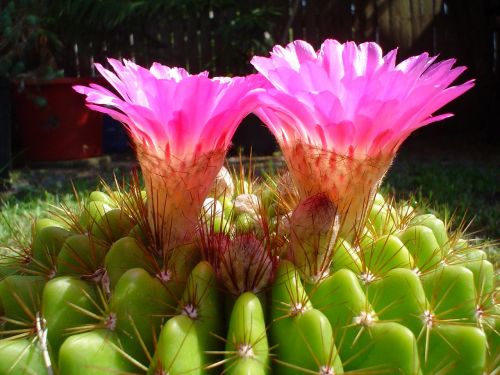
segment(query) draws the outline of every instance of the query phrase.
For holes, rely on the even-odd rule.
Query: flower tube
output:
[[[268,81],[269,86],[259,93],[259,107],[255,112],[277,138],[292,176],[302,198],[317,194],[324,193],[336,204],[341,217],[341,236],[353,238],[359,234],[366,221],[367,210],[371,205],[376,191],[402,142],[416,129],[431,123],[452,116],[448,114],[432,116],[434,112],[472,87],[473,80],[457,86],[449,86],[466,68],[453,66],[456,60],[451,59],[435,63],[436,57],[431,57],[426,53],[411,57],[396,65],[396,49],[384,56],[379,45],[373,42],[357,45],[353,42],[341,43],[335,40],[326,40],[317,52],[305,41],[295,41],[285,47],[275,46],[269,57],[253,57],[252,64]]]
[[[252,110],[252,100],[245,100],[247,93],[263,80],[258,75],[230,78],[209,78],[207,71],[192,76],[183,68],[171,68],[154,62],[149,70],[124,59],[123,63],[113,59],[109,59],[113,72],[96,63],[98,70],[114,89],[116,93],[94,83],[88,87],[76,86],[75,90],[85,95],[89,108],[109,115],[124,124],[131,136],[143,174],[148,198],[148,219],[150,227],[164,250],[192,241],[199,213],[203,202],[223,162],[232,137],[241,120]]]

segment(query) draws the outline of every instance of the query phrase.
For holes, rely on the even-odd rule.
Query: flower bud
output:
[[[320,280],[328,273],[333,253],[333,248],[339,228],[339,222],[335,205],[323,194],[318,194],[302,200],[292,213],[290,220],[290,241],[289,256],[306,281],[313,282]]]
[[[231,294],[239,295],[247,291],[258,293],[266,287],[271,279],[273,268],[273,262],[271,257],[262,244],[253,234],[243,234],[237,236],[227,244],[227,247],[220,252],[219,267],[219,274],[224,284]]]

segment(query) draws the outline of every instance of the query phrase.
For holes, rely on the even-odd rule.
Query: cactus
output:
[[[167,260],[155,248],[154,238],[144,220],[138,220],[147,203],[142,197],[138,180],[132,179],[131,185],[113,190],[108,186],[92,193],[77,212],[69,213],[63,209],[53,212],[51,220],[41,218],[35,222],[32,243],[25,252],[13,252],[0,267],[6,276],[0,282],[0,309],[2,316],[0,348],[0,374],[94,374],[98,373],[199,374],[225,373],[236,374],[337,374],[345,372],[379,372],[413,374],[483,374],[498,368],[498,311],[494,268],[480,248],[433,215],[423,213],[418,206],[402,214],[406,202],[396,203],[377,194],[374,206],[378,214],[391,215],[391,227],[378,226],[373,221],[387,220],[370,214],[364,230],[366,237],[358,246],[338,236],[338,222],[329,218],[332,210],[322,197],[307,200],[285,215],[268,207],[283,207],[277,187],[267,180],[247,181],[254,194],[254,204],[243,210],[235,208],[246,197],[228,193],[207,201],[230,210],[213,210],[205,204],[200,213],[196,242],[173,251]],[[113,236],[103,236],[106,230],[91,230],[111,212],[105,225],[112,229]],[[105,212],[92,208],[103,199],[112,209]],[[248,228],[239,216],[253,217],[253,225]],[[213,219],[224,215],[225,228]],[[316,227],[308,229],[298,225],[303,222]],[[291,226],[284,230],[282,222],[290,222]],[[322,221],[315,223],[314,212]]]
[[[406,202],[398,203],[376,192],[402,141],[415,129],[448,115],[431,117],[433,112],[473,86],[473,82],[447,87],[464,69],[448,61],[437,64],[426,53],[395,65],[395,51],[384,56],[376,43],[357,45],[327,40],[318,52],[301,40],[273,50],[272,57],[251,60],[261,75],[209,79],[207,72],[192,76],[183,69],[153,64],[149,71],[129,61],[108,60],[116,74],[96,65],[119,94],[97,85],[74,88],[86,95],[90,108],[108,113],[126,125],[136,149],[145,185],[135,172],[128,183],[93,191],[75,213],[63,207],[34,223],[32,244],[3,252],[0,268],[0,374],[92,375],[97,374],[307,374],[330,375],[344,373],[437,374],[479,374],[499,372],[499,313],[495,269],[479,246],[448,222]],[[256,179],[242,170],[231,175],[222,165],[229,142],[240,120],[253,110],[275,134],[289,168],[283,175]]]

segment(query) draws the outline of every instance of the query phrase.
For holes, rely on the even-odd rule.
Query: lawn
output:
[[[403,160],[395,163],[385,178],[383,189],[396,195],[396,197],[405,199],[413,195],[417,201],[426,202],[442,216],[449,218],[453,214],[456,223],[463,218],[467,223],[471,222],[469,232],[473,231],[478,237],[500,240],[500,206],[499,202],[500,192],[499,174],[498,165],[494,163],[487,164],[476,161],[445,162],[441,161],[412,162]]]
[[[469,231],[473,237],[495,240],[500,239],[500,208],[498,202],[498,170],[492,165],[479,164],[478,162],[465,162],[447,163],[440,161],[414,162],[402,160],[395,163],[386,177],[382,189],[386,193],[393,194],[400,199],[412,199],[420,203],[424,202],[441,217],[449,219],[452,215],[457,226],[464,217],[466,222],[472,221]],[[99,185],[99,177],[97,172],[81,171],[72,169],[67,171],[61,170],[18,171],[13,174],[13,180],[16,192],[1,197],[0,245],[14,244],[17,240],[29,241],[31,225],[34,218],[46,215],[52,206],[63,203],[70,207],[76,207],[78,199],[84,198]],[[129,169],[123,166],[119,168],[96,169],[107,181],[112,182],[114,172],[120,176]],[[79,198],[75,198],[72,182],[78,192]],[[276,164],[268,163],[262,165],[271,166]]]

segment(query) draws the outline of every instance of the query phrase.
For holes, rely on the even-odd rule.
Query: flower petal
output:
[[[412,130],[443,118],[430,116],[437,110],[472,87],[472,81],[453,87],[448,87],[466,68],[453,66],[456,60],[451,59],[435,63],[436,57],[431,57],[426,53],[411,57],[396,65],[397,49],[383,56],[380,45],[371,42],[358,45],[353,42],[341,43],[330,39],[323,43],[316,54],[310,45],[301,41],[290,43],[285,47],[275,46],[270,57],[253,57],[252,64],[268,81],[272,88],[262,88],[267,94],[260,94],[260,108],[256,112],[277,137],[290,136],[291,129],[303,142],[328,147],[333,151],[345,153],[351,150],[360,157],[378,152],[395,152],[394,146]]]

